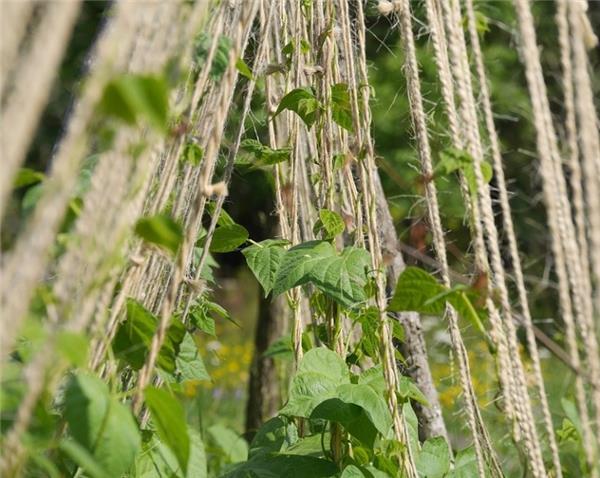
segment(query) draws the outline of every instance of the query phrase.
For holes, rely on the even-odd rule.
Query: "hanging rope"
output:
[[[37,126],[39,118],[46,104],[53,81],[58,72],[60,61],[66,49],[80,6],[79,0],[68,0],[70,1],[48,3],[45,7],[45,11],[36,30],[29,49],[20,62],[13,81],[13,87],[0,114],[0,124],[10,125],[10,134],[0,134],[0,148],[3,158],[3,172],[0,178],[0,218],[4,214],[7,198],[12,189],[12,181],[25,156],[27,147]]]
[[[490,298],[494,288],[498,289],[502,311],[503,334],[507,341],[509,354],[507,358],[510,363],[511,383],[507,398],[514,406],[516,422],[522,433],[514,437],[523,440],[534,476],[542,477],[546,475],[539,441],[535,427],[529,396],[527,391],[523,365],[520,359],[518,346],[502,261],[497,230],[495,224],[488,184],[484,181],[481,166],[483,155],[478,123],[464,36],[462,32],[460,8],[457,2],[452,2],[452,9],[446,13],[448,18],[447,25],[453,57],[459,64],[453,71],[457,86],[457,93],[460,100],[461,113],[466,124],[466,147],[473,158],[480,217],[473,218],[483,224],[493,279],[488,282]],[[494,307],[490,299],[490,306]]]
[[[405,54],[405,70],[409,99],[410,108],[417,141],[422,174],[426,178],[433,178],[433,167],[421,91],[412,26],[410,6],[407,0],[394,4],[398,17],[402,43]],[[495,462],[491,448],[486,445],[479,431],[481,425],[478,422],[476,398],[473,391],[467,355],[460,333],[456,311],[449,306],[446,314],[448,318],[452,342],[458,360],[461,386],[465,395],[467,420],[473,437],[477,460],[479,475],[486,476],[485,460]],[[434,180],[426,180],[425,188],[427,199],[430,225],[432,230],[435,251],[441,266],[442,281],[446,286],[450,285],[448,270],[446,250],[437,197],[437,190]],[[501,472],[497,473],[493,466],[495,476],[502,476]]]
[[[21,464],[24,452],[20,442],[22,435],[27,428],[39,396],[45,386],[53,390],[66,365],[50,358],[55,354],[55,344],[59,330],[81,332],[87,328],[97,304],[102,288],[90,287],[105,279],[97,274],[104,269],[104,274],[110,275],[118,263],[111,259],[123,245],[123,236],[137,217],[141,194],[145,188],[133,189],[136,193],[129,199],[132,184],[136,184],[136,178],[143,183],[147,172],[148,159],[130,157],[127,147],[135,131],[124,128],[117,142],[116,153],[109,153],[101,159],[93,177],[91,188],[87,195],[82,213],[75,226],[76,246],[69,248],[58,265],[58,278],[54,288],[57,303],[51,307],[49,336],[43,347],[26,367],[24,373],[25,384],[27,388],[26,399],[20,404],[15,421],[7,436],[1,465],[4,472],[11,475]],[[143,36],[132,47],[130,67],[134,70],[162,66],[170,53],[168,45],[172,49],[175,45],[168,29],[154,28],[151,22],[168,20],[173,9],[157,4],[157,9],[144,9],[138,21],[150,35],[153,41],[144,42]],[[106,190],[111,190],[111,198],[107,204]],[[123,208],[123,204],[132,206]]]
[[[598,117],[594,104],[594,95],[588,68],[588,61],[586,48],[592,48],[598,45],[598,39],[594,34],[586,15],[587,7],[587,0],[579,0],[568,4],[567,13],[570,29],[570,41],[573,58],[573,71],[569,73],[572,79],[575,92],[575,106],[578,123],[581,158],[584,175],[584,186],[587,205],[589,227],[590,249],[581,249],[582,269],[587,275],[588,267],[588,250],[596,285],[596,313],[600,314],[600,138]],[[581,195],[581,183],[573,185],[573,194]],[[597,429],[600,430],[600,411],[596,410]],[[598,407],[600,396],[596,395],[596,402]],[[594,327],[591,323],[592,328],[590,332],[594,333]],[[561,0],[560,4],[565,3]]]
[[[131,44],[135,30],[132,26],[135,16],[135,9],[129,1],[117,4],[113,19],[105,30],[96,50],[95,61],[82,93],[75,108],[64,137],[52,162],[52,168],[37,206],[10,254],[5,259],[1,273],[3,277],[11,277],[11,281],[2,288],[1,302],[3,313],[1,319],[3,333],[0,339],[0,350],[5,351],[12,350],[15,338],[19,331],[32,295],[44,272],[49,256],[49,250],[61,221],[80,169],[80,163],[87,149],[88,135],[88,126],[95,112],[96,105],[113,70],[117,69],[125,60],[125,54],[129,51],[127,46]]]
[[[498,137],[494,122],[489,89],[476,24],[476,20],[472,0],[467,0],[465,4],[468,21],[468,28],[480,92],[485,123],[490,144],[496,183],[498,189],[503,221],[504,233],[508,240],[510,260],[513,268],[521,310],[524,319],[523,323],[526,333],[529,352],[532,360],[535,383],[538,390],[546,432],[549,442],[555,472],[557,477],[562,477],[562,470],[555,435],[544,384],[539,357],[527,295],[512,217]]]
[[[544,197],[548,214],[548,222],[552,237],[552,245],[558,279],[562,313],[565,322],[572,362],[577,366],[579,361],[577,349],[577,340],[572,324],[573,320],[570,310],[573,305],[577,319],[576,324],[580,327],[587,349],[588,344],[592,345],[586,352],[591,384],[598,381],[598,356],[595,336],[588,325],[591,317],[587,316],[585,311],[589,311],[590,298],[585,296],[590,289],[583,276],[572,222],[564,207],[568,200],[558,152],[557,141],[552,122],[539,56],[532,16],[528,2],[524,0],[515,0],[521,44],[521,54],[525,69],[533,109],[541,171],[543,182]],[[580,378],[576,378],[576,392],[583,431],[583,441],[588,463],[591,467],[594,462],[593,435],[587,410],[584,386]],[[573,303],[570,297],[569,284],[574,296]],[[600,403],[595,399],[596,404]]]

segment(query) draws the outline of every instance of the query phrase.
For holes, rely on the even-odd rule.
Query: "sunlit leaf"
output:
[[[284,240],[275,240],[269,239],[245,248],[242,252],[246,259],[248,266],[255,276],[263,288],[266,297],[272,288],[283,257],[286,251],[283,247],[288,242]]]

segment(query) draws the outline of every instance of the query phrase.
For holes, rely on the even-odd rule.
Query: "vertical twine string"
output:
[[[43,15],[31,41],[32,45],[20,62],[19,67],[15,74],[14,85],[0,113],[0,122],[4,129],[10,124],[10,135],[5,129],[0,136],[0,150],[2,154],[2,175],[0,175],[0,218],[3,215],[14,177],[23,161],[41,115],[48,99],[53,82],[58,72],[60,62],[65,51],[80,7],[80,0],[70,0],[61,2],[50,2],[45,5]]]
[[[236,28],[237,32],[232,48],[229,53],[229,60],[227,69],[221,81],[222,94],[216,111],[214,115],[213,129],[208,139],[203,166],[197,191],[190,216],[190,223],[186,229],[183,241],[170,280],[168,291],[162,302],[160,320],[157,330],[153,336],[148,355],[144,364],[139,373],[137,383],[137,391],[132,402],[134,412],[139,412],[144,389],[154,374],[154,367],[167,332],[177,300],[178,291],[182,284],[184,277],[197,236],[207,197],[213,194],[210,185],[220,143],[231,99],[231,95],[234,89],[238,74],[235,66],[236,60],[245,46],[248,37],[243,33],[248,31],[256,13],[258,2],[252,2],[248,5],[240,5],[241,12]]]
[[[559,286],[559,293],[563,318],[565,322],[572,362],[580,371],[576,336],[572,326],[573,319],[570,310],[574,306],[578,327],[584,327],[587,320],[584,313],[584,302],[590,302],[584,295],[588,290],[581,275],[581,267],[577,251],[577,243],[570,218],[565,210],[566,195],[563,175],[560,169],[561,163],[549,107],[540,61],[533,20],[529,4],[526,0],[514,0],[517,15],[521,46],[521,54],[524,65],[533,108],[544,195],[548,216],[548,223],[552,238],[552,246]],[[593,435],[587,410],[584,386],[580,377],[576,375],[576,394],[579,405],[583,432],[583,439],[586,458],[591,468],[594,462]],[[592,368],[597,358],[588,356],[588,365]],[[574,295],[574,299],[571,303],[570,287]],[[595,336],[586,340],[595,340]]]
[[[513,267],[521,310],[523,316],[529,352],[532,360],[535,384],[537,388],[547,435],[552,456],[555,474],[560,478],[562,474],[561,464],[543,379],[538,349],[536,343],[524,280],[508,195],[498,137],[494,122],[491,103],[491,99],[476,24],[476,20],[472,0],[466,0],[465,4],[468,22],[468,28],[479,86],[485,123],[491,148],[493,164],[502,212],[504,232],[508,240],[509,254]]]
[[[542,477],[546,475],[544,464],[526,383],[523,364],[520,359],[519,350],[501,255],[488,184],[484,181],[481,166],[483,155],[478,123],[464,36],[462,32],[460,7],[457,1],[453,1],[450,13],[452,19],[447,23],[451,41],[454,45],[460,66],[454,70],[458,95],[461,101],[461,111],[466,119],[466,142],[468,151],[474,159],[480,217],[484,227],[491,268],[493,272],[493,284],[499,293],[503,316],[504,330],[507,340],[512,373],[513,386],[508,397],[514,403],[517,420],[517,424],[520,428],[531,468],[534,476]],[[489,281],[489,294],[493,292],[492,281]]]
[[[577,0],[568,3],[568,19],[571,32],[570,39],[573,56],[573,70],[572,75],[575,88],[575,108],[578,121],[579,137],[581,148],[584,177],[583,185],[585,190],[590,247],[589,256],[596,285],[595,299],[596,313],[600,315],[600,139],[598,115],[595,108],[594,95],[590,75],[586,47],[590,48],[597,47],[598,39],[594,34],[586,14],[587,8],[587,0]],[[596,410],[596,417],[597,428],[600,433],[600,410]],[[587,273],[587,260],[582,262],[583,271]],[[596,395],[596,406],[600,408],[600,395]],[[579,193],[580,185],[575,185],[575,192]],[[597,383],[595,391],[600,392]],[[593,323],[590,332],[594,332]],[[586,259],[582,252],[581,257]]]
[[[427,178],[425,188],[430,222],[436,254],[441,265],[442,282],[446,285],[450,285],[443,230],[440,217],[436,186],[433,180],[433,168],[420,83],[412,26],[410,6],[408,0],[402,0],[397,7],[402,44],[405,54],[405,60],[404,69],[406,77],[410,109],[416,136],[423,177]],[[472,388],[472,381],[469,370],[468,361],[458,326],[457,312],[449,305],[446,311],[453,345],[458,357],[461,386],[465,395],[467,420],[472,433],[476,453],[479,476],[486,476],[484,461],[484,454],[479,434],[475,409],[476,403]]]
[[[84,90],[75,108],[64,137],[52,162],[52,169],[46,182],[43,194],[14,248],[6,258],[1,273],[3,277],[11,277],[10,283],[4,283],[0,300],[3,312],[1,318],[3,334],[0,340],[0,350],[4,351],[11,350],[35,288],[43,275],[49,256],[50,250],[76,180],[82,158],[88,146],[88,125],[94,115],[96,105],[99,100],[117,60],[132,40],[133,29],[130,24],[136,9],[130,1],[116,4],[116,10],[112,21],[105,31],[97,46],[95,63],[85,85]],[[10,319],[10,326],[5,322]]]

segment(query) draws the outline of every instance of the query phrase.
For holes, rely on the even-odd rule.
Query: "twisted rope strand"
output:
[[[34,34],[31,47],[20,63],[15,75],[14,86],[0,114],[0,125],[10,125],[10,134],[0,133],[0,149],[3,158],[2,165],[3,171],[0,177],[0,218],[4,213],[7,199],[10,193],[15,174],[22,163],[44,107],[48,99],[53,81],[58,71],[62,57],[65,51],[81,4],[79,0],[48,3],[45,8],[46,12]]]
[[[471,46],[474,58],[485,123],[491,148],[493,164],[502,212],[504,232],[508,240],[509,253],[514,272],[528,346],[532,361],[535,381],[541,404],[546,433],[548,438],[554,466],[555,473],[558,478],[562,477],[562,470],[550,412],[543,379],[538,349],[537,347],[522,269],[512,217],[498,137],[494,122],[490,95],[476,23],[472,0],[465,0]]]

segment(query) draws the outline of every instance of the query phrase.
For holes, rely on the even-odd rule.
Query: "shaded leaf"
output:
[[[119,476],[131,466],[140,447],[140,436],[137,425],[129,409],[118,400],[110,395],[107,385],[98,378],[84,374],[77,374],[70,377],[65,392],[64,410],[63,414],[69,426],[69,432],[73,439],[86,453],[82,453],[80,449],[67,444],[68,449],[79,456],[79,459],[87,462],[86,454],[93,458],[96,464],[112,476]],[[80,463],[80,465],[94,468],[94,465]],[[89,473],[95,473],[90,468]]]
[[[99,105],[102,113],[119,119],[129,124],[136,124],[141,118],[158,129],[162,130],[166,128],[168,113],[168,89],[166,80],[161,76],[153,75],[125,74],[114,79],[106,85]]]
[[[34,170],[30,168],[20,168],[14,180],[13,185],[14,189],[22,187],[27,186],[41,182],[45,179],[45,174],[41,172]]]
[[[238,58],[235,65],[239,73],[243,76],[250,80],[254,79],[253,78],[252,71],[243,59],[244,58]]]
[[[190,455],[190,439],[185,419],[185,412],[181,403],[167,391],[153,387],[147,387],[144,391],[145,402],[151,415],[153,423],[159,437],[170,449],[176,457],[181,468],[186,474]]]
[[[99,464],[91,453],[84,447],[74,440],[68,439],[63,439],[59,445],[59,449],[68,456],[83,470],[93,478],[110,478],[111,475]]]
[[[448,472],[450,468],[450,451],[448,445],[443,437],[436,437],[425,440],[417,459],[417,469],[420,475],[427,478],[443,478]]]
[[[262,454],[268,454],[280,451],[286,442],[287,430],[286,431],[287,426],[284,420],[278,416],[270,419],[260,427],[250,445],[249,450],[249,458],[251,459]]]
[[[261,456],[242,464],[223,475],[222,478],[283,478],[331,478],[335,477],[338,470],[334,463],[330,461],[310,456],[280,454],[273,456]]]
[[[182,161],[186,162],[195,167],[199,166],[204,156],[204,152],[202,148],[196,142],[190,141],[185,146],[182,155]]]
[[[162,247],[175,254],[176,254],[183,239],[183,232],[181,226],[169,216],[164,214],[154,216],[144,217],[138,220],[135,226],[135,233],[146,242]]]
[[[60,354],[74,366],[83,366],[87,362],[89,347],[89,340],[85,335],[65,330],[59,333],[57,337],[56,349]]]
[[[193,337],[187,332],[180,346],[180,350],[176,360],[176,365],[180,381],[193,380],[209,380],[210,378]]]
[[[309,87],[303,87],[301,88],[297,88],[289,92],[282,98],[276,111],[274,117],[280,114],[282,111],[287,110],[295,112],[310,129],[316,120],[318,111],[321,109],[321,105],[315,96],[313,90]]]
[[[340,474],[340,478],[365,478],[367,477],[357,466],[353,465],[349,465],[344,468],[344,469],[341,475]]]
[[[135,370],[139,370],[144,364],[154,335],[158,326],[158,318],[137,301],[128,298],[126,305],[126,320],[120,325],[112,345],[116,357],[122,359]],[[180,344],[185,334],[185,328],[179,320],[173,320],[167,331],[166,337],[157,359],[157,366],[169,373],[173,373],[176,367],[175,360],[178,353]]]
[[[229,54],[232,44],[231,39],[223,35],[221,35],[217,40],[217,46],[213,58],[210,71],[210,75],[211,79],[216,80],[220,79],[226,70],[229,64]],[[197,36],[195,43],[195,55],[194,59],[196,64],[196,69],[199,70],[205,63],[211,48],[212,38],[203,32]]]
[[[248,445],[246,441],[234,431],[220,424],[215,424],[207,430],[215,444],[221,449],[229,463],[238,463],[246,460],[248,456]]]
[[[337,83],[331,87],[331,107],[332,119],[341,127],[351,132],[353,131],[353,122],[352,111],[350,103],[350,95],[348,85],[345,83]]]
[[[214,232],[210,246],[209,251],[213,253],[223,253],[235,251],[238,247],[246,242],[249,236],[248,231],[242,226],[238,224],[232,224],[217,227]],[[203,247],[206,241],[206,235],[198,241],[198,246]]]
[[[280,338],[273,342],[263,354],[263,358],[276,357],[283,359],[291,359],[293,356],[293,348],[291,338],[288,334],[287,336],[280,337]]]

